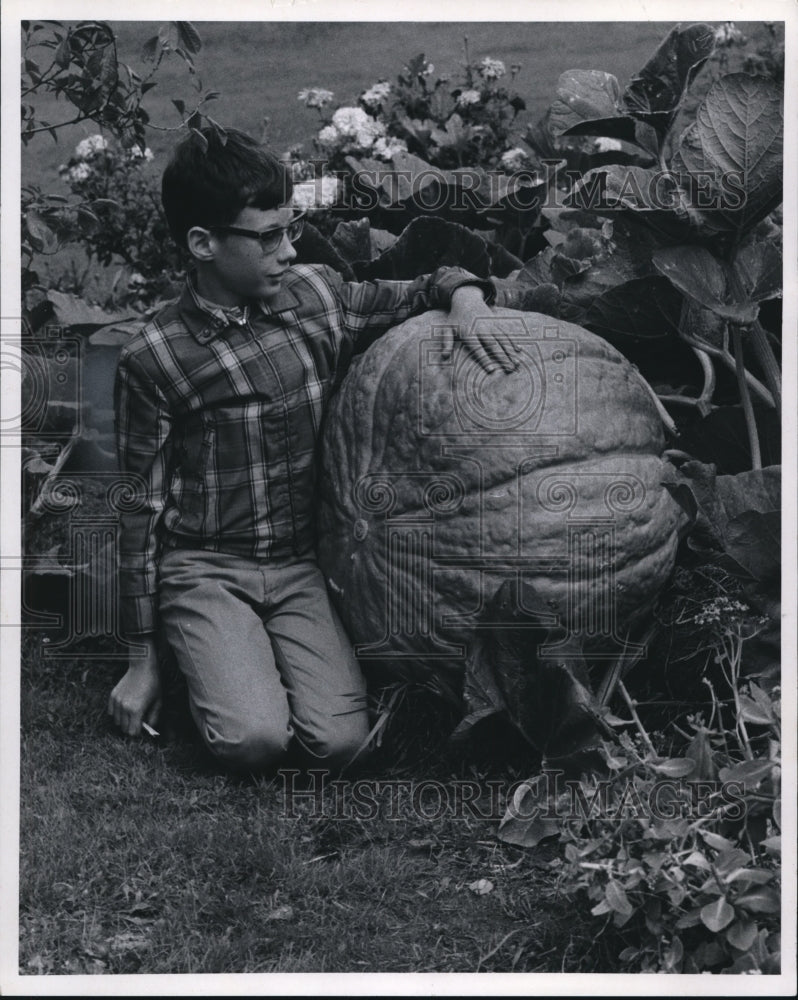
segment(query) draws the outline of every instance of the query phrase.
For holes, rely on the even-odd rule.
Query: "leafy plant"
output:
[[[48,314],[47,293],[34,266],[38,256],[55,254],[66,242],[84,242],[90,254],[104,264],[116,256],[142,274],[143,284],[133,290],[133,297],[147,301],[162,290],[163,280],[155,277],[168,253],[162,242],[163,224],[152,183],[146,183],[142,165],[147,158],[146,133],[148,128],[197,131],[204,121],[221,129],[202,109],[219,94],[205,90],[194,66],[194,57],[201,49],[201,38],[190,21],[165,24],[142,47],[141,60],[147,69],[135,70],[118,60],[115,32],[107,22],[84,21],[72,26],[58,21],[22,21],[22,140],[25,145],[46,131],[57,142],[60,129],[91,120],[117,140],[120,149],[112,151],[104,135],[84,140],[95,145],[79,151],[64,169],[78,202],[30,185],[23,185],[21,223],[22,286],[26,297],[26,329],[36,329]],[[195,97],[190,103],[177,98],[172,101],[180,117],[177,125],[163,126],[152,123],[143,103],[148,92],[157,85],[157,74],[165,59],[173,55],[182,60],[190,76]],[[54,95],[71,107],[71,117],[55,123],[41,119],[35,100],[42,94]]]
[[[779,972],[780,746],[778,687],[769,691],[741,675],[744,643],[767,622],[743,602],[718,595],[684,607],[679,623],[693,626],[705,649],[713,651],[714,668],[704,679],[711,693],[711,712],[689,714],[677,746],[662,733],[649,734],[640,715],[644,711],[619,683],[629,719],[606,712],[603,720],[621,735],[603,743],[604,771],[564,782],[562,773],[550,773],[520,785],[502,824],[500,838],[524,846],[558,834],[564,854],[561,870],[561,891],[588,897],[592,913],[617,943],[619,962],[627,972]]]
[[[91,220],[81,234],[81,240],[90,257],[103,265],[123,262],[127,271],[128,296],[133,302],[145,303],[165,298],[182,272],[182,265],[172,241],[161,204],[158,177],[149,165],[154,156],[148,147],[143,150],[136,146],[126,150],[106,141],[100,134],[81,140],[70,160],[59,170],[74,194],[81,198],[80,209],[90,214]]]
[[[516,127],[518,113],[525,108],[523,100],[501,83],[508,73],[503,61],[489,57],[472,62],[465,39],[465,62],[457,78],[435,73],[435,68],[422,53],[410,60],[393,82],[381,79],[360,94],[357,104],[327,111],[335,95],[318,87],[301,91],[299,97],[307,107],[317,109],[323,124],[314,141],[316,156],[308,161],[299,149],[288,151],[298,180],[307,183],[316,179],[316,208],[333,203],[324,199],[317,174],[343,181],[337,204],[360,214],[367,213],[372,221],[395,231],[418,214],[434,214],[453,221],[485,224],[485,209],[499,206],[510,190],[525,188],[521,208],[535,207],[529,191],[539,185],[530,151],[520,145]],[[525,177],[508,183],[507,174],[524,169]],[[512,81],[522,68],[516,63],[509,68]]]

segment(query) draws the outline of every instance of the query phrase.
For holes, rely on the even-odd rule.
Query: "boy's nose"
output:
[[[286,263],[291,261],[297,257],[297,249],[288,237],[287,232],[284,232],[278,251],[278,258]]]

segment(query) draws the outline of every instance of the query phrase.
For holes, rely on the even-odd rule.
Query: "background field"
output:
[[[448,23],[198,22],[203,48],[195,62],[205,88],[221,92],[221,98],[207,109],[219,122],[261,135],[264,117],[269,117],[268,140],[275,150],[282,151],[295,142],[308,142],[318,125],[318,115],[297,102],[298,90],[317,85],[334,91],[337,102],[348,103],[378,78],[394,79],[404,62],[422,51],[435,66],[436,73],[456,74],[463,60],[463,38],[468,35],[471,58],[490,56],[523,65],[514,85],[528,105],[519,122],[536,121],[551,101],[559,74],[573,67],[611,69],[623,83],[639,68],[672,25],[664,22],[596,23]],[[74,130],[65,130],[57,144],[46,134],[38,137],[23,153],[23,173],[27,181],[51,185],[59,164],[65,161],[78,139],[98,130],[87,122]],[[154,123],[175,127],[179,118],[170,100],[174,97],[188,99],[192,90],[180,59],[173,58],[160,69],[158,86],[147,96],[146,106]],[[133,67],[141,69],[140,46],[158,29],[155,22],[112,23],[120,39],[119,57]],[[56,123],[72,117],[63,102],[40,103],[42,117]],[[166,153],[175,138],[168,132],[153,132],[148,142],[157,155]]]

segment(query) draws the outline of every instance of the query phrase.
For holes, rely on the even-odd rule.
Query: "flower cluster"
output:
[[[744,35],[736,26],[734,22],[726,21],[721,24],[715,31],[715,41],[717,46],[721,48],[744,43],[746,40]]]
[[[464,107],[469,105],[478,104],[482,98],[479,91],[474,89],[468,89],[461,92],[456,99],[457,106]]]
[[[749,605],[738,600],[723,595],[718,596],[703,604],[701,610],[692,617],[692,622],[699,626],[713,628],[723,631],[736,632],[744,627],[756,629],[765,625],[768,621],[767,617],[756,616]]]
[[[380,137],[376,140],[372,149],[372,153],[375,158],[381,160],[390,161],[396,155],[409,152],[407,144],[403,139],[392,136]]]
[[[318,144],[327,152],[348,151],[356,149],[367,151],[371,149],[376,139],[385,135],[386,129],[384,124],[359,107],[343,107],[336,110],[332,117],[332,123],[322,128],[317,137]]]
[[[58,171],[80,200],[79,210],[90,223],[82,232],[81,239],[90,257],[105,265],[122,263],[130,301],[144,304],[171,293],[172,283],[183,270],[171,239],[161,203],[160,185],[154,171],[148,168],[154,156],[150,149],[136,146],[129,148],[109,143],[100,133],[83,138],[75,148],[73,156]]]
[[[83,139],[76,146],[73,155],[67,163],[59,165],[59,173],[71,186],[79,186],[86,183],[98,171],[105,172],[109,163],[121,158],[129,163],[148,162],[153,159],[153,152],[148,148],[143,150],[137,146],[118,152],[113,151],[102,134],[94,134]]]
[[[508,73],[504,61],[487,56],[472,63],[466,50],[467,60],[462,72],[451,77],[443,73],[434,76],[436,67],[421,53],[407,63],[394,81],[380,79],[361,92],[355,106],[340,107],[329,115],[323,115],[323,123],[315,138],[316,149],[325,156],[327,172],[352,170],[351,158],[366,158],[389,162],[402,153],[409,153],[438,168],[449,169],[475,166],[500,168],[507,171],[532,164],[532,155],[520,148],[515,134],[517,114],[526,107],[519,95],[510,92],[501,82]],[[333,95],[330,91],[314,88],[301,91],[299,95],[307,107],[322,108]],[[511,67],[513,79],[521,67],[514,63]]]
[[[321,88],[307,88],[302,90],[298,94],[298,100],[302,101],[307,108],[316,108],[320,109],[331,103],[334,97],[334,92]]]
[[[479,74],[486,80],[497,80],[506,75],[506,71],[505,64],[500,60],[485,57],[481,61],[478,67]]]
[[[378,81],[363,93],[360,97],[360,101],[371,110],[376,110],[384,106],[388,99],[392,89],[391,83],[387,81]]]
[[[298,211],[311,212],[334,206],[338,200],[340,188],[338,177],[327,175],[323,175],[315,180],[303,181],[293,186],[293,205]]]
[[[531,165],[532,160],[529,152],[521,147],[515,147],[504,152],[501,156],[500,163],[503,169],[510,172],[520,170]]]
[[[105,151],[108,147],[108,141],[100,134],[95,134],[80,141],[75,148],[75,158],[82,160],[87,160],[92,158],[96,153]]]

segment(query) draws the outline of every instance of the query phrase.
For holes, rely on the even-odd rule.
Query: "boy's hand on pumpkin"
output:
[[[496,317],[496,322],[484,322],[493,315],[492,308],[485,303],[483,293],[477,286],[470,285],[457,288],[452,296],[449,314],[451,325],[446,327],[443,336],[442,355],[445,359],[451,356],[456,336],[486,372],[494,372],[499,365],[507,374],[515,370],[519,365],[517,356],[520,349],[509,332],[502,329],[500,317]]]

